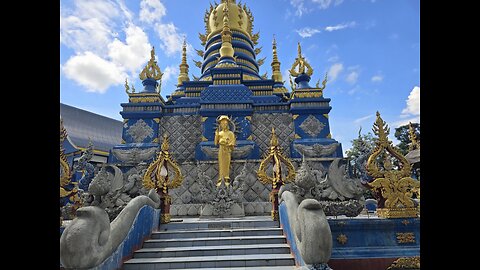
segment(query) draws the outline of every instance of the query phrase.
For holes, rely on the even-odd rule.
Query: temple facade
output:
[[[123,122],[122,143],[113,147],[109,159],[109,163],[120,164],[125,171],[139,163],[150,163],[158,150],[163,136],[167,135],[173,156],[182,169],[185,179],[182,187],[172,191],[173,204],[195,204],[199,202],[197,174],[204,173],[213,180],[218,176],[217,161],[218,147],[214,145],[214,134],[217,127],[217,118],[221,115],[228,115],[233,123],[231,129],[236,135],[236,145],[232,155],[232,180],[245,164],[251,176],[250,190],[245,193],[245,202],[265,202],[265,212],[269,212],[268,194],[270,188],[258,182],[255,174],[263,154],[268,150],[272,127],[274,127],[281,147],[286,155],[298,166],[303,154],[313,164],[327,168],[334,158],[343,157],[341,144],[333,138],[330,131],[329,114],[331,110],[330,99],[323,96],[327,81],[327,75],[321,77],[324,83],[313,86],[309,85],[313,75],[313,69],[304,56],[298,43],[298,54],[290,70],[292,90],[288,90],[282,77],[275,38],[272,44],[272,76],[268,78],[259,74],[259,69],[266,59],[257,59],[262,47],[258,46],[259,34],[253,32],[253,15],[248,7],[232,1],[222,1],[206,10],[204,21],[205,33],[199,33],[200,42],[204,49],[196,52],[204,61],[194,63],[201,69],[201,77],[190,78],[186,55],[186,46],[184,42],[177,89],[165,99],[160,95],[162,73],[153,48],[150,59],[140,75],[144,88],[136,93],[134,87],[125,82],[125,89],[128,95],[128,103],[121,103]],[[258,204],[252,206],[262,212]],[[191,210],[192,215],[197,210]],[[188,208],[181,211],[188,212]]]

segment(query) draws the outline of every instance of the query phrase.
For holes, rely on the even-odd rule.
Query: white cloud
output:
[[[376,82],[382,82],[383,80],[383,76],[381,75],[374,75],[371,79],[371,81],[375,83]]]
[[[347,75],[346,80],[347,82],[353,85],[354,84],[357,82],[359,75],[358,71],[353,71],[351,72]]]
[[[132,24],[125,29],[126,37],[126,43],[121,42],[120,40],[116,39],[108,45],[109,50],[108,54],[112,62],[128,70],[133,73],[143,66],[148,60],[150,56],[151,45],[148,40],[146,33],[139,27]]]
[[[418,114],[418,116],[407,118],[409,119],[404,119],[393,122],[391,125],[392,128],[396,128],[402,126],[407,125],[410,123],[408,122],[415,123],[420,123],[420,117]]]
[[[338,55],[334,55],[336,56],[333,56],[327,59],[329,60],[326,61],[331,62],[338,62],[339,60],[340,59]]]
[[[329,81],[331,82],[335,80],[344,68],[342,63],[335,63],[335,64],[331,66],[328,72]]]
[[[162,43],[160,45],[164,52],[169,56],[173,55],[182,51],[183,40],[183,36],[177,32],[178,28],[172,23],[166,24],[157,24],[155,29]]]
[[[345,0],[334,0],[336,1],[330,0],[312,0],[313,3],[317,3],[318,4],[320,9],[326,9],[332,4],[334,4],[334,6],[340,5]]]
[[[60,17],[60,42],[76,51],[84,52],[87,51],[92,51],[100,53],[106,53],[107,47],[114,35],[109,26],[97,18],[91,18],[87,19],[74,16]]]
[[[111,23],[113,19],[119,17],[121,13],[117,5],[113,1],[107,0],[74,0],[75,8],[75,13],[81,18],[96,18],[101,21],[107,23]]]
[[[355,23],[357,22],[353,21],[352,22],[340,24],[332,26],[329,26],[325,27],[325,31],[326,31],[330,32],[347,28],[353,27],[357,24]]]
[[[290,80],[290,78],[289,80],[290,76],[289,69],[285,69],[283,73],[282,72],[282,77],[285,82],[284,85],[290,92],[291,87]],[[292,82],[294,83],[294,78],[292,78]]]
[[[419,116],[420,114],[420,87],[416,86],[415,86],[410,93],[407,100],[406,101],[406,108],[403,109],[400,117],[405,118],[403,117],[415,116]]]
[[[359,118],[356,119],[352,122],[355,124],[359,124],[365,121],[374,117],[375,115],[373,114],[372,114]]]
[[[312,7],[312,4],[316,6],[320,9],[326,9],[333,5],[333,6],[337,6],[343,3],[345,1],[343,0],[290,0],[290,4],[295,8],[295,12],[294,12],[296,16],[300,17],[304,14],[312,12],[314,9],[314,7]],[[307,7],[307,5],[309,6],[311,7]]]
[[[152,23],[160,21],[162,17],[166,15],[166,9],[164,5],[158,0],[142,0],[140,4],[140,11],[139,16],[141,21],[148,23]]]
[[[308,13],[309,11],[304,5],[304,0],[290,0],[290,4],[296,9],[294,14],[300,17],[305,13]]]
[[[122,84],[127,76],[121,68],[111,62],[108,61],[91,52],[87,52],[72,57],[61,67],[67,78],[71,79],[83,86],[86,87],[88,92],[105,93],[108,87],[112,85]]]
[[[162,84],[164,81],[165,83],[173,79],[174,80],[176,80],[178,78],[179,72],[179,67],[174,65],[170,66],[167,66],[163,72],[162,80]]]
[[[318,29],[308,27],[304,27],[304,28],[296,30],[297,33],[303,38],[310,37],[317,33],[318,33],[322,32]]]
[[[352,95],[360,90],[360,87],[357,85],[346,93],[350,94],[348,95]],[[359,99],[359,97],[356,98]]]

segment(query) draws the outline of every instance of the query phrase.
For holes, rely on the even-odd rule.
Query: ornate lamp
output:
[[[272,184],[272,190],[270,194],[270,200],[272,203],[272,207],[271,216],[273,220],[279,220],[278,211],[278,194],[279,190],[284,183],[294,180],[295,176],[295,170],[293,165],[291,161],[284,155],[283,155],[276,136],[274,128],[272,128],[272,135],[270,143],[269,151],[266,156],[261,162],[257,175],[260,181],[264,184]],[[283,180],[282,175],[282,163],[285,165],[288,171],[287,175]],[[271,176],[267,175],[266,170],[267,166],[271,163],[272,167],[273,175]]]
[[[169,223],[171,218],[170,213],[171,197],[168,193],[168,190],[178,187],[182,184],[183,178],[180,168],[172,158],[168,150],[169,146],[168,140],[165,134],[161,148],[161,150],[158,154],[156,159],[149,166],[144,176],[143,182],[143,186],[148,189],[155,189],[160,196],[161,200],[161,223]],[[175,175],[172,178],[168,171],[173,171]]]
[[[367,185],[373,189],[380,192],[382,197],[385,199],[384,207],[376,209],[378,216],[386,218],[395,218],[418,217],[418,210],[415,206],[411,198],[414,193],[420,193],[420,183],[410,177],[410,173],[411,167],[409,163],[403,155],[393,147],[392,142],[388,140],[387,136],[389,133],[389,127],[381,117],[379,112],[376,113],[377,118],[374,124],[373,131],[378,137],[375,148],[369,158],[366,166],[367,172],[375,179]],[[394,170],[388,157],[385,158],[384,165],[382,171],[378,166],[376,160],[381,154],[387,152],[397,159],[401,163],[399,170]]]

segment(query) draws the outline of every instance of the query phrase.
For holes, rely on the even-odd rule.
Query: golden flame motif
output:
[[[168,193],[168,189],[176,188],[182,184],[183,178],[180,168],[177,164],[172,158],[169,152],[169,145],[167,135],[165,135],[161,146],[161,150],[158,154],[156,158],[149,166],[144,176],[143,182],[143,186],[148,189],[162,190],[163,193]],[[176,175],[172,178],[169,177],[168,172],[170,168]]]
[[[379,190],[385,199],[385,209],[379,208],[377,211],[378,215],[386,218],[417,217],[417,211],[414,205],[412,198],[413,193],[418,193],[420,189],[419,182],[410,177],[410,172],[411,166],[403,155],[393,147],[392,142],[388,140],[387,136],[390,131],[389,127],[381,117],[377,110],[376,116],[377,116],[373,129],[374,134],[378,136],[374,150],[366,164],[367,171],[375,180],[368,184],[373,189]],[[387,156],[384,161],[384,170],[379,170],[376,160],[383,152],[387,152],[400,161],[401,165],[399,170],[393,170],[391,162]]]
[[[285,183],[294,180],[295,176],[295,170],[293,165],[289,158],[288,158],[283,154],[279,145],[277,136],[276,136],[274,128],[272,126],[272,136],[270,142],[270,146],[269,151],[265,158],[261,161],[257,176],[263,184],[272,184],[273,188],[275,189],[279,183]],[[286,178],[282,179],[281,167],[282,163],[286,166],[288,172]],[[272,162],[273,170],[273,176],[267,175],[266,170],[267,166]]]
[[[290,70],[289,71],[292,76],[297,77],[302,74],[306,73],[308,76],[312,76],[313,72],[313,68],[310,65],[302,55],[300,42],[298,42],[298,54]],[[296,69],[298,66],[298,72]],[[305,70],[308,69],[307,71]]]
[[[153,46],[151,52],[151,57],[147,64],[142,71],[139,76],[141,80],[146,80],[144,79],[150,78],[156,80],[161,80],[163,74],[160,69],[155,60],[155,51]]]

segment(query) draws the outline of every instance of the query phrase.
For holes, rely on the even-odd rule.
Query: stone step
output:
[[[270,244],[256,245],[212,246],[176,247],[168,248],[145,248],[135,251],[133,258],[154,258],[177,257],[211,256],[238,255],[263,254],[290,254],[290,249],[287,243],[283,244]]]
[[[259,269],[259,267],[278,266],[294,266],[294,257],[290,254],[253,254],[249,255],[238,255],[216,256],[183,257],[163,258],[133,258],[124,263],[123,270],[147,270],[170,269],[201,268],[211,269],[217,267],[255,267],[255,269]]]
[[[257,244],[255,245],[270,244],[279,244],[286,243],[286,238],[282,235],[269,235],[267,236],[243,236],[221,237],[188,238],[157,239],[149,239],[144,242],[143,248],[152,248],[175,247],[198,246],[211,246],[234,245],[250,245]]]
[[[185,231],[179,230],[165,231],[161,231],[152,233],[151,238],[152,239],[187,238],[219,237],[242,236],[254,236],[277,235],[282,235],[283,233],[282,229],[277,227],[263,228],[254,228],[232,229],[223,229],[201,230],[191,230]]]
[[[162,224],[160,228],[161,231],[176,230],[187,230],[210,229],[220,229],[249,228],[272,227],[279,227],[279,222],[271,220],[269,216],[262,217],[248,218],[250,217],[238,218],[212,219],[184,218],[182,222],[171,222],[167,224]]]

